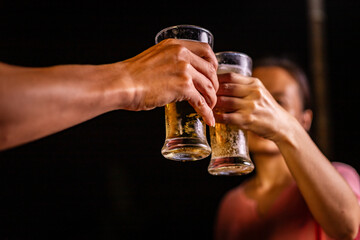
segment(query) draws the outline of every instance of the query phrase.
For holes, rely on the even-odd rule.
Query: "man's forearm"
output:
[[[109,74],[105,70],[103,66],[81,65],[69,65],[41,68],[31,68],[12,66],[0,63],[0,149],[4,149],[37,139],[62,130],[92,118],[107,111],[113,110],[114,105],[109,101],[109,97],[104,86],[107,76],[110,80]]]
[[[214,125],[215,122],[212,109],[215,105],[217,97],[218,81],[216,73],[217,65],[217,60],[210,46],[205,43],[174,39],[166,39],[128,60],[111,64],[95,66],[87,65],[67,65],[43,68],[24,68],[0,63],[0,150],[34,140],[69,127],[111,110],[120,109],[133,111],[148,110],[173,102],[187,100],[202,117],[208,125]]]

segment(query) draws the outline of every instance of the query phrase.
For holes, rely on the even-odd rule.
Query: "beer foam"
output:
[[[238,65],[226,64],[220,64],[218,67],[217,74],[223,74],[232,72],[241,74],[247,76],[251,75],[251,74],[250,70],[247,69]]]

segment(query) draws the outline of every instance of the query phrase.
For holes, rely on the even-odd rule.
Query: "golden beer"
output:
[[[193,161],[203,159],[210,155],[211,150],[206,138],[206,126],[202,119],[188,102],[184,101],[185,102],[170,103],[165,106],[165,114],[166,138],[163,146],[161,152],[165,158],[178,161]],[[213,48],[213,36],[207,29],[192,25],[178,25],[163,29],[156,35],[155,40],[156,44],[165,39],[171,38],[178,39],[183,39],[208,43]]]
[[[165,107],[166,140],[162,149],[162,153],[165,158],[181,161],[196,160],[202,159],[210,155],[211,151],[210,147],[207,142],[206,135],[206,126],[200,115],[199,116],[188,102],[169,103]]]
[[[213,175],[241,175],[250,173],[254,169],[254,165],[251,160],[249,154],[247,136],[247,132],[233,125],[224,124],[216,122],[215,127],[210,127],[210,135],[212,152],[211,159],[208,169],[208,172]],[[235,52],[223,52],[215,54],[219,63],[217,75],[233,72],[248,76],[251,75],[251,60],[247,55]]]

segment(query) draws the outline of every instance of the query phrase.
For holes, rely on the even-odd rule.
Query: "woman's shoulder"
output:
[[[358,172],[351,166],[345,163],[339,162],[332,162],[332,164],[339,173],[345,180],[350,186],[357,197],[360,202],[360,178]]]
[[[357,171],[351,166],[345,163],[339,162],[332,162],[332,164],[339,173],[344,177],[350,177],[354,179],[352,180],[356,180],[359,181],[359,175]]]

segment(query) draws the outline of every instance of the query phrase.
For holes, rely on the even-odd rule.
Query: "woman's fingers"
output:
[[[238,73],[231,72],[229,73],[219,74],[218,76],[218,80],[220,84],[227,83],[243,84],[245,85],[254,83],[254,82],[258,80],[255,78],[244,76]]]

